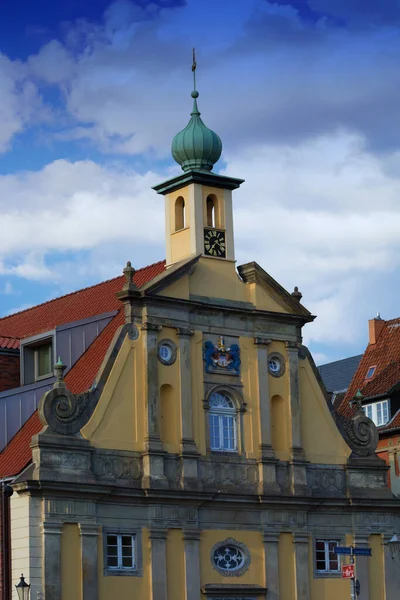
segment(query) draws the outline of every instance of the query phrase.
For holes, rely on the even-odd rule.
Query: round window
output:
[[[269,355],[268,360],[268,370],[271,375],[275,377],[280,377],[284,374],[285,370],[285,359],[283,355],[277,352],[274,352]]]
[[[241,549],[235,546],[231,545],[225,545],[221,546],[214,551],[213,559],[216,566],[220,569],[226,571],[236,571],[242,568],[244,564],[245,560],[245,556]]]
[[[214,546],[211,551],[211,561],[214,567],[219,573],[225,577],[240,577],[248,569],[250,562],[250,556],[248,550],[244,544],[231,538],[227,538],[227,539],[216,544]]]
[[[159,347],[159,355],[162,360],[166,362],[170,361],[172,357],[172,350],[170,346],[165,344],[164,344]]]
[[[277,373],[279,372],[281,368],[281,364],[278,358],[274,357],[269,360],[269,370],[273,373]]]
[[[166,365],[170,365],[174,363],[176,359],[177,353],[177,348],[173,341],[167,338],[162,340],[158,343],[157,352],[158,358],[162,364]]]

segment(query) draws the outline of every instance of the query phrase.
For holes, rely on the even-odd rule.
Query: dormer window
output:
[[[53,376],[54,355],[53,344],[53,337],[46,337],[32,340],[26,340],[21,346],[22,370],[23,379],[22,384],[27,385]]]
[[[367,417],[371,419],[377,427],[383,426],[388,422],[390,418],[389,413],[389,400],[384,400],[382,401],[364,405],[363,409]]]
[[[366,380],[371,379],[373,376],[375,372],[376,368],[376,366],[370,366],[368,369],[367,373],[365,377]]]

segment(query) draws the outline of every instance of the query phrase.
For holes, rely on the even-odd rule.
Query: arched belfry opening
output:
[[[219,228],[220,226],[218,199],[216,195],[212,194],[207,196],[206,203],[206,224],[208,227]]]
[[[175,202],[175,231],[178,231],[186,227],[186,212],[185,201],[183,197],[179,196]]]

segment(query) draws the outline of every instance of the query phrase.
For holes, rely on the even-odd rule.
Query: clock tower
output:
[[[175,136],[172,143],[172,154],[175,161],[181,166],[183,173],[154,187],[155,191],[165,196],[166,250],[167,267],[190,257],[198,255],[209,259],[235,262],[234,249],[232,191],[240,186],[243,180],[224,176],[213,173],[212,169],[221,156],[222,143],[218,135],[204,124],[200,116],[197,101],[199,95],[195,85],[191,95],[193,99],[193,107],[190,120],[186,127]],[[195,75],[196,64],[194,60],[192,70]]]

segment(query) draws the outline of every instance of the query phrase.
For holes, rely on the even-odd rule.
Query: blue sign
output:
[[[344,547],[336,546],[333,551],[336,554],[346,555],[363,556],[372,556],[372,550],[368,548],[360,548]]]
[[[336,546],[333,551],[337,554],[347,555],[351,555],[351,547],[344,547]]]
[[[356,556],[372,556],[372,550],[368,548],[353,548],[353,554]]]

